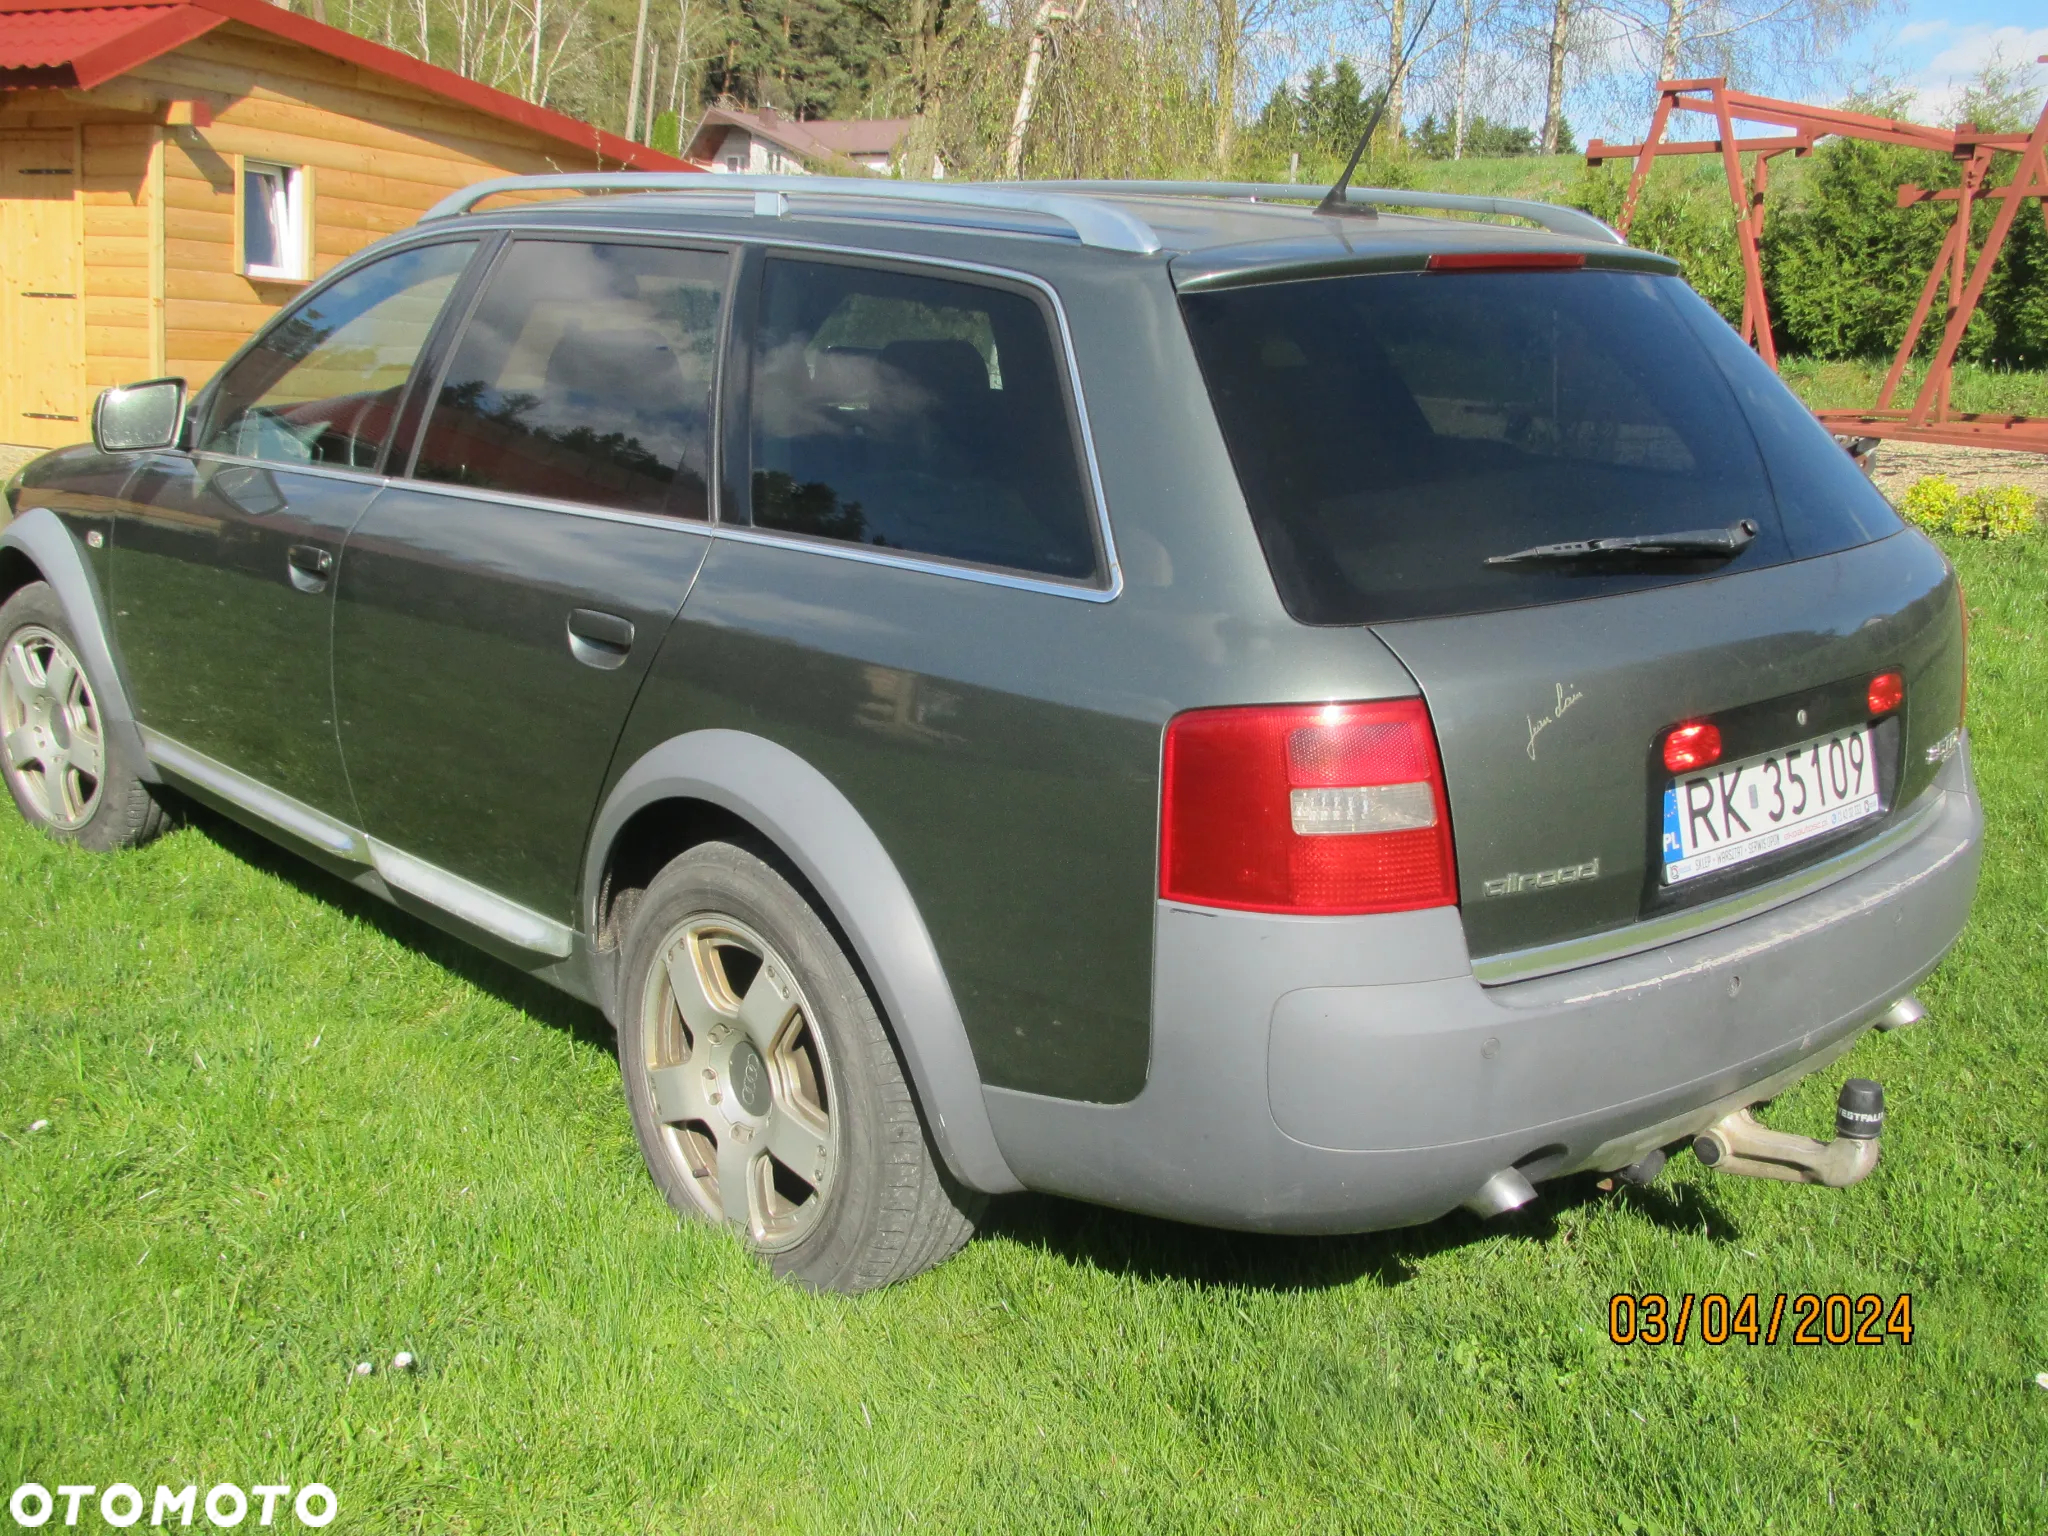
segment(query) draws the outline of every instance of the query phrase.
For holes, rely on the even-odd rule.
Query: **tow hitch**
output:
[[[1835,1139],[1826,1142],[1773,1130],[1758,1122],[1747,1107],[1727,1115],[1696,1137],[1692,1147],[1701,1164],[1720,1172],[1845,1188],[1865,1178],[1878,1164],[1884,1112],[1883,1087],[1871,1079],[1851,1078],[1845,1082],[1838,1097]]]

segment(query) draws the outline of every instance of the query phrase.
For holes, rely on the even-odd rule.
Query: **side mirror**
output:
[[[164,378],[106,390],[98,398],[93,411],[93,443],[103,453],[118,453],[165,448],[176,443],[183,429],[186,400],[184,378]]]

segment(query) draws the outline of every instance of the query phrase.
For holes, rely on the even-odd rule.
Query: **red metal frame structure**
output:
[[[1950,410],[1951,373],[1956,352],[2023,201],[2037,200],[2048,223],[2048,104],[2031,134],[1981,134],[1969,123],[1950,130],[1776,99],[1730,89],[1724,78],[1662,81],[1649,132],[1643,143],[1616,147],[1593,139],[1585,156],[1591,166],[1622,158],[1635,161],[1618,228],[1626,236],[1650,168],[1662,155],[1719,154],[1727,176],[1745,279],[1741,333],[1774,369],[1777,363],[1759,256],[1770,160],[1782,154],[1808,155],[1821,137],[1838,136],[1929,150],[1949,156],[1962,167],[1960,187],[1936,191],[1909,185],[1898,188],[1899,207],[1930,201],[1956,203],[1957,215],[1924,286],[1874,409],[1818,411],[1821,420],[1840,434],[2048,452],[2048,418],[1955,413]],[[1894,408],[1892,402],[1945,279],[1947,292],[1943,334],[1911,408]],[[1669,141],[1664,136],[1674,110],[1712,116],[1719,136],[1705,141]],[[1974,202],[1985,196],[2000,199],[1999,210],[1974,260],[1969,249]],[[2019,155],[2012,179],[1999,187],[1987,186],[1994,156],[2001,151]],[[1779,136],[1740,138],[1737,122],[1780,129]],[[1753,173],[1744,174],[1744,154],[1752,155]]]

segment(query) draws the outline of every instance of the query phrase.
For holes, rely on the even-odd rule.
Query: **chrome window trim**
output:
[[[259,459],[209,450],[186,450],[186,456],[195,464],[207,463],[223,466],[256,468],[276,472],[307,475],[364,486],[374,492],[392,483],[389,477],[373,471],[341,468],[317,463]]]
[[[914,572],[942,575],[980,584],[1073,598],[1093,603],[1112,602],[1121,592],[1121,584],[1114,588],[1069,584],[1006,569],[943,562],[935,557],[899,554],[824,538],[732,525],[713,527],[713,536],[720,540],[774,548],[785,548],[822,556]]]
[[[1619,959],[1674,943],[1681,942],[1790,903],[1870,867],[1925,832],[1942,810],[1946,792],[1938,783],[1925,791],[1906,815],[1868,841],[1761,886],[1713,902],[1597,934],[1490,956],[1473,962],[1473,975],[1482,985],[1495,987]]]
[[[716,526],[705,519],[666,514],[636,512],[513,492],[504,492],[407,477],[395,477],[387,481],[386,488],[529,510],[554,512],[603,521],[693,532],[702,538],[714,535]]]
[[[1092,501],[1107,579],[1098,585],[1069,582],[1007,568],[976,566],[908,552],[897,554],[726,522],[666,517],[651,518],[652,525],[706,528],[714,538],[795,547],[830,557],[1100,603],[1112,602],[1124,592],[1124,580],[1103,488],[1094,436],[1069,320],[1057,290],[1043,278],[1018,270],[949,258],[904,254],[867,247],[784,239],[755,235],[715,236],[685,232],[631,230],[612,225],[569,225],[523,226],[513,223],[488,226],[543,237],[558,234],[595,235],[681,245],[715,239],[728,246],[813,252],[965,272],[1021,284],[1041,293],[1052,308],[1080,436],[1088,492]],[[582,515],[641,521],[647,516],[513,493],[483,493],[410,477],[393,477],[388,483]],[[467,230],[486,226],[465,224]]]

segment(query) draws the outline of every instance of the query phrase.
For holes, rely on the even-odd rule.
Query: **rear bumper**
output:
[[[1430,1220],[1454,1208],[1499,1168],[1518,1164],[1530,1178],[1623,1166],[1832,1061],[1885,1009],[1935,967],[1962,929],[1976,886],[1983,823],[1965,748],[1946,767],[1918,832],[1875,862],[1759,914],[1641,953],[1512,984],[1484,986],[1474,977],[1456,910],[1349,919],[1278,918],[1160,904],[1155,949],[1153,1054],[1146,1089],[1127,1105],[1091,1105],[987,1088],[990,1116],[1005,1157],[1026,1186],[1208,1225],[1289,1232],[1363,1231]]]

